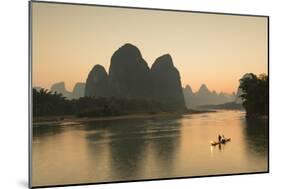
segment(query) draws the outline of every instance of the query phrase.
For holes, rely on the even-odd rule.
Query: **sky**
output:
[[[49,89],[53,83],[65,81],[67,90],[72,91],[74,86],[78,82],[85,82],[90,71],[96,64],[103,65],[108,72],[111,55],[120,47],[126,43],[130,43],[138,47],[150,67],[158,56],[168,53],[172,56],[175,67],[179,70],[183,87],[189,84],[194,92],[198,90],[201,84],[206,84],[209,89],[229,93],[236,92],[239,84],[239,79],[246,73],[252,73],[259,74],[268,72],[267,57],[267,17],[257,17],[214,14],[149,10],[116,8],[60,4],[40,3],[32,2],[32,58],[33,86],[38,86]]]

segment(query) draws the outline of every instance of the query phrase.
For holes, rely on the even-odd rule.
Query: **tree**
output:
[[[55,92],[49,91],[46,89],[40,89],[40,91],[38,91],[35,89],[33,89],[33,115],[36,116],[55,115],[64,115],[69,113],[71,109],[70,108],[69,100],[68,102],[62,95]]]
[[[260,115],[267,115],[268,113],[268,90],[269,92],[268,83],[268,77],[266,74],[262,74],[257,77],[256,75],[251,73],[249,77],[244,78],[240,79],[240,84],[239,88],[242,89],[243,93],[239,96],[242,98],[244,108],[246,109],[247,116]]]

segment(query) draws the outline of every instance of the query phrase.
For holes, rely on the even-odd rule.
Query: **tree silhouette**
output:
[[[70,106],[67,100],[62,95],[55,92],[49,91],[46,89],[40,89],[40,91],[38,91],[35,89],[33,89],[33,115],[35,116],[54,115],[62,115],[66,114],[71,110],[67,108],[71,107]]]
[[[77,99],[68,100],[60,94],[50,91],[46,89],[42,89],[39,91],[33,88],[33,116],[54,116],[71,115],[75,115],[81,117],[95,117],[112,116],[132,114],[139,113],[148,113],[150,114],[160,112],[177,112],[177,109],[169,104],[164,104],[160,102],[154,100],[132,99],[107,97],[84,97]]]
[[[247,116],[262,115],[268,115],[268,108],[269,98],[268,77],[266,74],[262,74],[257,77],[256,75],[251,73],[251,76],[249,77],[244,78],[240,79],[240,84],[239,88],[242,89],[243,93],[239,96],[242,98],[244,108],[246,109]]]

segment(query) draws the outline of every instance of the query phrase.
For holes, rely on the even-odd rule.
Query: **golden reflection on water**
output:
[[[214,146],[210,145],[210,152],[212,158],[214,155]]]
[[[32,159],[33,158],[32,180],[33,186],[99,182],[123,180],[128,180],[207,175],[249,172],[262,172],[267,170],[268,135],[267,120],[245,120],[244,112],[238,111],[221,111],[216,113],[211,113],[162,118],[138,119],[107,121],[99,121],[88,123],[68,123],[60,126],[54,125],[34,126]],[[211,146],[210,141],[216,141],[219,133],[231,138],[231,142],[223,145]]]

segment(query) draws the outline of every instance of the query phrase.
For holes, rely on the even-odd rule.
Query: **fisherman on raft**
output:
[[[224,135],[220,136],[222,135],[218,135],[218,141],[224,143],[226,141],[226,137],[225,139]]]

